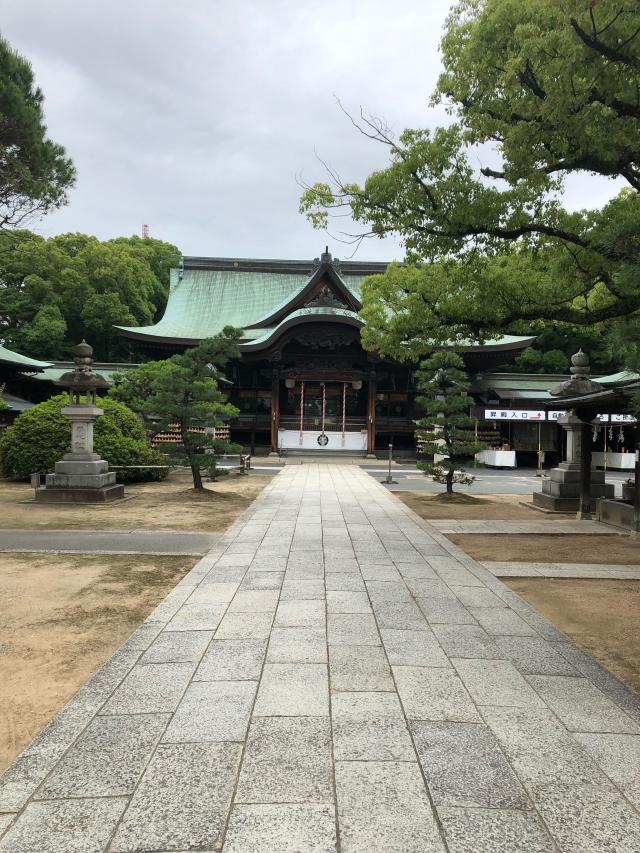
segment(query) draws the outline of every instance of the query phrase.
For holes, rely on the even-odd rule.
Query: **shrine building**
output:
[[[308,450],[370,454],[385,450],[392,439],[397,450],[415,451],[415,420],[421,416],[416,407],[415,365],[398,362],[364,350],[360,341],[361,282],[368,276],[384,273],[387,264],[335,260],[328,251],[313,261],[184,257],[179,269],[172,270],[169,300],[162,320],[148,327],[117,327],[119,334],[129,342],[131,361],[147,358],[165,358],[216,334],[228,325],[242,328],[241,358],[228,366],[229,396],[240,412],[231,424],[231,438],[255,452]],[[467,345],[462,353],[470,377],[507,363],[534,341],[533,337],[508,336],[486,344]]]

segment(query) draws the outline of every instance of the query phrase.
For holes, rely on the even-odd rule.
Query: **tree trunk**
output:
[[[192,474],[194,487],[195,490],[204,490],[200,468],[197,464],[191,464],[190,466]]]
[[[446,488],[447,494],[453,494],[453,484],[454,470],[451,466],[447,471],[446,480]]]

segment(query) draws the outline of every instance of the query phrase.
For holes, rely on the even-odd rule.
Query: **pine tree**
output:
[[[458,354],[452,351],[438,351],[421,363],[421,369],[417,372],[418,388],[422,393],[416,401],[426,414],[418,423],[417,435],[422,439],[422,454],[433,457],[433,461],[421,460],[417,463],[419,468],[429,474],[436,483],[446,484],[446,494],[453,494],[453,484],[471,485],[475,478],[465,472],[463,466],[474,459],[475,454],[483,450],[484,446],[478,442],[474,432],[475,420],[468,414],[471,398],[467,396],[469,381],[464,369],[464,362]],[[442,457],[435,462],[437,456]]]
[[[224,392],[220,390],[221,370],[229,360],[239,356],[238,343],[242,332],[227,326],[220,335],[202,341],[198,346],[158,364],[158,370],[149,378],[149,394],[142,406],[143,412],[155,420],[154,432],[159,433],[170,429],[177,430],[179,437],[175,441],[163,442],[162,449],[176,463],[187,464],[191,470],[195,490],[203,490],[202,469],[216,475],[218,456],[238,450],[230,441],[215,437],[215,428],[223,425],[230,418],[238,414],[238,409],[229,403]]]

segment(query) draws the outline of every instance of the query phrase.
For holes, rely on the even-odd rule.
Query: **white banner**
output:
[[[527,410],[501,409],[494,409],[492,410],[485,410],[485,420],[506,420],[529,421],[545,421],[545,411]]]

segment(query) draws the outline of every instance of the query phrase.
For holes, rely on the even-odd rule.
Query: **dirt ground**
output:
[[[541,514],[520,504],[530,498],[530,495],[496,494],[486,498],[474,498],[472,502],[468,503],[445,502],[438,499],[439,495],[416,492],[394,492],[397,496],[409,507],[425,520],[436,519],[485,520],[523,520],[536,521],[541,519]]]
[[[46,505],[33,502],[33,489],[27,484],[0,481],[0,529],[72,529],[131,530],[219,531],[225,529],[253,500],[270,481],[271,477],[258,475],[241,476],[229,475],[216,483],[208,483],[206,496],[193,492],[189,471],[176,470],[163,482],[125,485],[126,500],[105,506]]]
[[[447,534],[447,538],[462,548],[473,558],[480,561],[511,561],[518,562],[614,564],[640,565],[640,543],[637,539],[622,535],[557,534],[553,535],[513,534]]]
[[[3,554],[0,560],[0,702],[0,773],[75,692],[113,653],[195,563],[194,557],[143,557],[68,555]]]
[[[616,675],[636,690],[640,690],[640,581],[615,581],[571,579],[508,578],[503,581]]]

